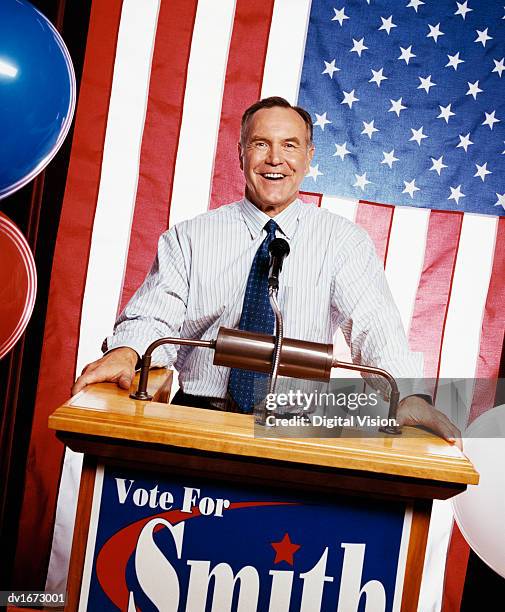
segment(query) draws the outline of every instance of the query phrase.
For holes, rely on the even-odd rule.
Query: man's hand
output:
[[[83,389],[86,385],[101,382],[115,382],[121,389],[129,389],[135,374],[135,368],[138,358],[136,351],[127,347],[121,347],[111,351],[101,358],[85,366],[80,376],[73,385],[71,392],[74,395]]]
[[[421,426],[429,430],[455,445],[462,451],[461,432],[444,414],[432,406],[423,398],[416,396],[408,396],[399,403],[397,415],[398,425]]]

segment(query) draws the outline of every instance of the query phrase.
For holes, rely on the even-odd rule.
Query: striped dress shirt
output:
[[[280,278],[279,301],[284,318],[284,336],[318,342],[331,343],[337,328],[342,329],[354,362],[384,368],[396,377],[413,379],[422,376],[422,355],[409,350],[399,314],[387,284],[383,268],[376,255],[374,245],[366,232],[350,221],[324,209],[296,200],[274,218],[279,227],[277,234],[290,242],[290,254],[285,261]],[[255,253],[266,235],[264,226],[271,219],[247,200],[243,199],[175,225],[160,237],[157,256],[150,272],[117,320],[113,335],[106,340],[107,350],[127,345],[141,355],[152,341],[165,336],[171,336],[210,340],[216,338],[219,327],[238,328],[248,276]],[[154,351],[152,365],[175,366],[179,373],[179,382],[185,393],[220,398],[225,398],[230,368],[212,365],[214,353],[211,349],[166,345]],[[387,396],[387,385],[383,386],[379,380],[368,380]]]

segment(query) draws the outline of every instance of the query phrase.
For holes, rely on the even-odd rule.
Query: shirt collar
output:
[[[297,226],[302,204],[298,198],[279,214],[272,218],[259,209],[246,198],[241,201],[241,213],[252,238],[256,238],[269,220],[272,219],[276,222],[280,230],[288,239],[292,238]]]

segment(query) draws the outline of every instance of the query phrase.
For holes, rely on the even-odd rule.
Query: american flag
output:
[[[494,174],[471,178],[472,170],[454,169],[453,154],[471,166],[473,150],[485,151],[505,124],[498,94],[492,107],[501,123],[468,128],[475,149],[432,152],[425,140],[401,142],[401,133],[379,151],[392,151],[400,161],[367,168],[374,154],[369,146],[387,134],[377,93],[386,91],[392,81],[415,66],[398,59],[378,64],[349,50],[355,37],[371,49],[375,36],[384,38],[398,56],[392,41],[413,49],[423,79],[429,75],[427,56],[421,59],[421,48],[439,54],[443,39],[451,34],[446,20],[461,20],[465,29],[478,17],[478,29],[489,27],[485,53],[499,41],[497,21],[482,27],[480,2],[463,18],[459,4],[446,2],[446,17],[427,20],[445,32],[437,42],[422,29],[423,11],[442,2],[395,2],[390,12],[372,0],[325,2],[307,0],[94,0],[92,10],[70,164],[54,262],[21,520],[16,564],[18,576],[39,576],[39,559],[49,552],[56,513],[49,586],[62,586],[61,560],[69,553],[68,512],[71,516],[78,468],[67,452],[58,495],[57,483],[64,451],[47,429],[47,416],[67,398],[71,383],[86,363],[97,358],[102,340],[109,333],[118,312],[150,268],[159,234],[175,223],[243,196],[243,182],[236,151],[242,109],[261,97],[276,95],[307,105],[314,116],[319,173],[312,171],[305,184],[306,198],[362,224],[374,240],[414,350],[424,351],[427,376],[496,377],[503,339],[505,220],[488,214],[462,213],[477,206],[473,189],[487,188],[502,176],[498,158],[478,158]],[[465,195],[451,211],[430,209],[428,179],[454,187],[461,183]],[[425,99],[436,111],[434,90],[446,87],[433,70],[434,87],[403,96],[407,110],[385,116],[398,125],[421,112],[412,102]],[[408,123],[441,142],[431,124],[442,133],[464,118],[463,107],[454,101],[455,118]],[[423,588],[421,597],[440,598],[442,570],[431,556],[426,566],[439,582]],[[346,91],[354,89],[363,110],[377,107],[377,113],[357,116],[360,104],[342,105],[338,86]],[[478,84],[489,96],[501,83],[499,74],[492,72]],[[382,67],[389,81],[366,83],[370,94],[361,93],[361,81]],[[419,189],[412,197],[392,192],[414,178]],[[425,168],[428,152],[448,166],[439,173]],[[321,52],[315,57],[320,19],[322,30],[332,27],[333,42],[321,35]],[[380,30],[381,16],[388,20],[391,14],[399,32]],[[368,173],[365,190],[354,188],[355,174]],[[382,175],[396,177],[381,195],[377,190]],[[377,123],[371,138],[361,134],[364,121]],[[346,142],[350,154],[335,158],[336,145]],[[474,398],[473,415],[490,405]],[[446,533],[433,541],[443,549],[449,539]],[[480,106],[484,93],[463,99]],[[334,59],[339,72],[321,74]],[[416,158],[425,171],[410,171]],[[395,172],[403,166],[409,170],[402,180]],[[486,213],[503,211],[491,201]],[[349,74],[351,61],[357,61],[356,77]],[[410,32],[406,41],[400,34],[400,24]],[[332,106],[326,105],[331,87],[334,91]],[[412,152],[412,159],[401,158],[403,150]],[[320,128],[323,113],[331,123]],[[327,138],[332,154],[324,153]],[[488,78],[497,80],[496,88],[488,84]],[[472,62],[461,47],[461,58]],[[315,84],[308,87],[309,72]],[[439,98],[444,107],[452,101]]]

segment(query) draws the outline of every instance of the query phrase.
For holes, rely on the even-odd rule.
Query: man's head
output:
[[[257,102],[247,109],[242,117],[241,138],[238,146],[240,162],[246,181],[246,197],[259,208],[271,216],[277,214],[283,210],[298,197],[299,187],[309,168],[314,152],[312,140],[312,121],[310,115],[303,108],[291,106],[284,98],[272,97]]]

